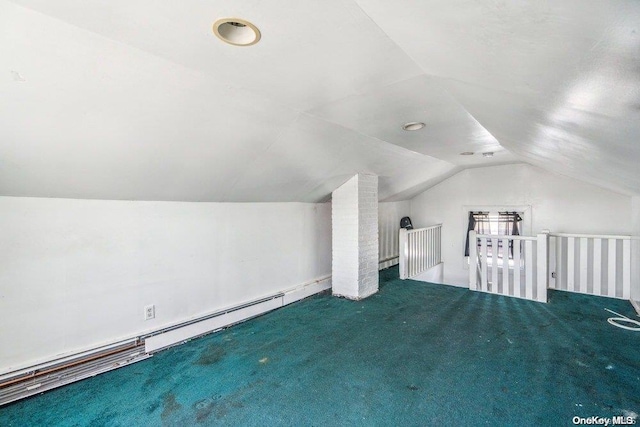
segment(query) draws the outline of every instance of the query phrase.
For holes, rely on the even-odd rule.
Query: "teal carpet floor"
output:
[[[573,416],[633,416],[640,412],[640,334],[608,325],[605,307],[634,318],[633,308],[625,301],[552,291],[548,304],[472,292],[461,288],[398,280],[397,268],[382,271],[380,293],[358,303],[325,295],[318,295],[228,329],[158,353],[151,359],[0,408],[0,426],[112,426],[283,425],[336,426],[340,425],[425,426],[437,425],[546,426],[572,425]]]

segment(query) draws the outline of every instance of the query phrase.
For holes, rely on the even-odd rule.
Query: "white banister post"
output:
[[[407,279],[407,267],[408,247],[407,230],[402,227],[399,231],[399,271],[400,279]]]
[[[623,239],[623,252],[622,275],[623,279],[622,281],[623,285],[622,296],[623,299],[630,299],[631,283],[631,239]]]
[[[548,274],[549,253],[548,248],[549,233],[547,229],[542,231],[544,232],[537,235],[537,289],[536,300],[540,302],[547,302]]]
[[[469,290],[477,290],[477,267],[478,263],[477,250],[477,233],[472,229],[469,233]]]

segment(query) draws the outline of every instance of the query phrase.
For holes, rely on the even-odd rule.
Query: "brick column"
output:
[[[332,193],[332,280],[333,294],[339,296],[357,300],[365,298],[377,292],[379,283],[378,274],[378,176],[359,174],[352,178]]]

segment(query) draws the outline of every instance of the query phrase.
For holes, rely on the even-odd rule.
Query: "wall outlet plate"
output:
[[[145,320],[149,320],[155,318],[155,305],[151,304],[153,305],[148,305],[144,307],[144,318]]]

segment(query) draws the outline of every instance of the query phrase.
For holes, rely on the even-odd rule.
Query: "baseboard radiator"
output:
[[[153,353],[169,347],[187,342],[191,339],[217,331],[258,316],[331,288],[331,276],[326,276],[290,290],[222,310],[145,335],[55,360],[42,364],[0,375],[0,406],[62,386],[152,357]]]
[[[381,270],[386,269],[399,264],[399,255],[396,254],[385,258],[380,260],[378,266],[378,270]]]
[[[273,296],[217,312],[207,316],[199,318],[193,321],[183,323],[163,330],[148,336],[144,337],[145,349],[145,353],[153,353],[172,346],[184,343],[189,340],[207,334],[252,318],[281,307],[284,305],[284,294],[278,294]]]
[[[13,372],[0,376],[0,405],[2,405],[56,388],[80,380],[146,359],[151,356],[144,352],[144,346],[136,339],[123,342],[70,356],[47,363],[31,367],[17,372]]]

